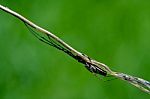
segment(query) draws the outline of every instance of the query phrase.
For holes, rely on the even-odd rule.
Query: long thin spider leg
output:
[[[47,34],[46,34],[48,38],[52,43],[57,46],[62,50],[66,49],[64,48],[55,41]],[[55,43],[53,43],[53,42],[54,42]]]
[[[69,49],[65,48],[62,46],[60,45],[62,44],[59,44],[55,41],[47,34],[47,35],[50,41],[51,39],[51,41],[56,43],[54,44],[62,49],[61,50],[74,58],[75,58],[75,55],[72,53],[71,52]]]
[[[118,79],[116,78],[113,77],[113,78],[106,80],[103,81],[105,82],[112,81]]]
[[[62,46],[61,47],[61,43],[60,45],[55,41],[51,38],[50,37],[48,34],[46,34],[48,38],[47,40],[46,37],[44,37],[39,34],[35,31],[29,26],[27,25],[29,24],[24,23],[30,32],[37,38],[41,41],[45,43],[58,49],[61,50],[74,58],[76,56],[72,53],[70,53],[72,52]]]
[[[26,26],[31,33],[37,38],[41,41],[49,45],[53,46],[54,45],[50,42],[49,42],[43,37],[38,34],[33,30],[25,23]]]
[[[50,41],[44,37],[40,35],[37,33],[25,23],[25,24],[30,32],[37,38],[41,41],[45,43],[55,47],[56,48],[60,50],[62,50],[62,48],[56,45],[55,44],[55,43],[51,42],[53,41]]]

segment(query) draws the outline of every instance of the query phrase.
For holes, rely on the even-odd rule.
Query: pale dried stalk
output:
[[[137,87],[143,91],[149,94],[150,94],[150,82],[140,78],[131,76],[126,74],[112,71],[108,66],[102,63],[97,61],[90,58],[92,60],[89,60],[89,57],[85,55],[84,55],[78,51],[73,48],[58,37],[50,32],[44,29],[30,21],[21,15],[10,9],[1,5],[0,4],[0,9],[14,16],[19,19],[23,22],[27,24],[35,29],[40,32],[45,33],[43,34],[48,34],[50,36],[58,42],[68,49],[74,54],[81,57],[82,59],[83,60],[91,64],[92,65],[98,66],[101,69],[106,71],[107,73],[108,74],[117,78],[124,80]]]

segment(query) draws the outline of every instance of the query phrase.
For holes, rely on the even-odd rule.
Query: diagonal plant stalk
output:
[[[118,78],[122,80],[124,80],[140,89],[145,92],[149,94],[150,94],[150,82],[143,79],[126,74],[118,72],[115,72],[113,71],[106,65],[93,59],[82,53],[76,50],[66,43],[61,39],[52,33],[44,29],[30,21],[21,15],[14,11],[8,8],[1,5],[0,4],[0,9],[14,16],[23,22],[28,28],[37,38],[43,42],[48,44],[64,52],[75,59],[76,60],[81,63],[84,64],[87,69],[91,72],[96,75],[98,74],[107,77],[105,76],[110,75],[114,77]],[[42,35],[46,35],[46,37],[44,36]],[[40,33],[37,33],[38,32]]]

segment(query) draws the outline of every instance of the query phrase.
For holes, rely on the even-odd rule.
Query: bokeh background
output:
[[[76,49],[86,54],[95,59],[107,64],[111,69],[129,74],[150,80],[150,4],[150,0],[1,0],[0,4],[4,5],[16,11],[41,26],[55,34]],[[59,51],[37,40],[27,29],[22,22],[10,15],[0,10],[0,83],[0,99],[146,99],[150,98],[148,94],[144,93],[126,82],[115,79],[116,80],[106,81],[113,78],[111,77],[100,80],[87,71],[82,64],[80,64],[70,57]]]

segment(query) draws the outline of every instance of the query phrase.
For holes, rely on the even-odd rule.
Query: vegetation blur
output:
[[[150,0],[31,0],[1,0],[0,4],[8,7],[19,13],[40,26],[50,31],[79,51],[84,53],[95,59],[108,65],[113,70],[122,72],[149,80],[150,80],[150,70]],[[100,80],[84,68],[84,66],[62,52],[37,40],[28,30],[23,23],[14,17],[0,10],[0,86],[0,99],[122,99],[148,99],[149,95],[129,84],[123,81],[115,79],[116,80],[106,81],[114,78],[111,77],[103,78]]]

